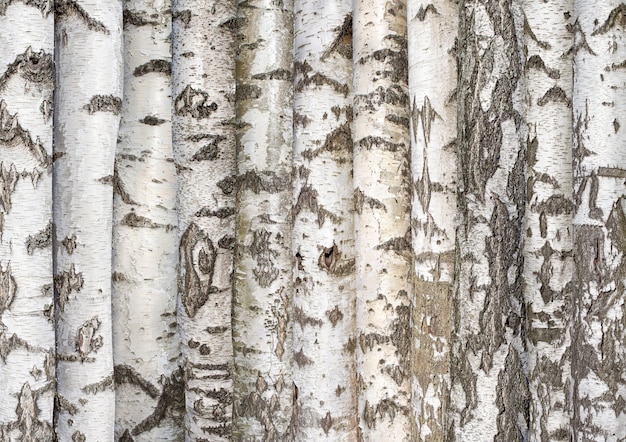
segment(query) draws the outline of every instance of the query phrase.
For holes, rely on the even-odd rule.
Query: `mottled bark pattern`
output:
[[[524,110],[523,45],[524,18],[518,0],[502,0],[496,1],[468,0],[461,3],[459,29],[458,140],[458,168],[459,178],[456,282],[455,282],[453,343],[451,359],[451,378],[452,384],[448,438],[454,440],[477,440],[518,441],[527,440],[529,423],[529,401],[526,342],[526,309],[522,293],[522,278],[523,260],[521,243],[525,201],[524,190],[525,140]]]

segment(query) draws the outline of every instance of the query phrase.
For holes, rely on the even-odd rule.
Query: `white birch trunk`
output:
[[[331,0],[303,0],[295,2],[295,55],[294,102],[295,122],[294,145],[293,257],[294,279],[294,357],[293,374],[297,392],[295,426],[295,440],[316,440],[357,441],[356,383],[354,353],[355,347],[354,229],[353,216],[354,208],[352,170],[352,98],[350,94],[352,75],[352,29],[351,2]]]
[[[410,178],[406,19],[405,3],[401,1],[378,2],[371,0],[361,0],[354,3],[353,33],[354,37],[354,159],[357,320],[357,364],[359,396],[359,426],[363,440],[410,440],[411,422],[411,332],[410,328],[411,304],[411,287]]]
[[[117,0],[79,1],[61,0],[56,3],[56,65],[54,169],[54,183],[55,275],[57,330],[57,399],[56,432],[59,439],[88,441],[113,440],[114,402],[111,315],[111,267],[113,166],[122,100],[122,4]]]
[[[528,388],[527,355],[525,347],[526,308],[522,294],[522,242],[525,200],[524,185],[526,127],[524,120],[523,36],[524,26],[523,12],[517,0],[465,0],[460,6],[458,53],[459,58],[458,119],[459,227],[457,231],[457,272],[455,285],[453,342],[451,360],[451,378],[452,382],[448,439],[463,441],[472,440],[521,441],[528,438],[530,395]]]
[[[54,28],[53,14],[45,4],[39,10],[33,5],[0,3],[0,440],[18,440],[22,441],[53,440],[53,404],[55,389],[55,345],[52,277],[52,115]]]
[[[173,441],[183,439],[183,380],[178,361],[180,352],[176,318],[177,268],[176,170],[172,160],[171,117],[171,54],[170,43],[171,21],[171,1],[159,1],[131,0],[124,3],[124,92],[114,180],[112,303],[113,309],[114,374],[116,392],[115,439],[142,441]]]
[[[573,33],[574,75],[573,105],[574,121],[574,256],[575,266],[574,317],[572,327],[572,360],[573,394],[572,441],[592,440],[615,441],[622,440],[626,431],[626,414],[624,408],[626,397],[626,382],[623,375],[626,370],[624,295],[626,276],[626,214],[626,194],[624,183],[626,176],[625,124],[626,104],[624,100],[626,47],[623,42],[624,17],[626,6],[620,1],[614,0],[598,3],[575,0]]]
[[[456,100],[457,72],[454,48],[458,31],[458,3],[453,0],[409,0],[407,4],[410,104],[411,108],[412,225],[412,243],[415,256],[414,267],[415,272],[413,322],[413,362],[412,366],[413,384],[412,406],[415,421],[414,440],[425,441],[440,441],[444,439],[450,386],[450,332],[452,325],[452,302],[455,260],[456,198],[456,149],[457,123]]]
[[[232,375],[231,292],[235,212],[235,140],[234,136],[235,48],[236,5],[234,1],[199,2],[187,0],[175,0],[173,4],[173,84],[174,109],[173,130],[175,163],[178,172],[179,258],[179,323],[184,364],[186,415],[185,422],[186,440],[230,440],[232,423]]]
[[[527,172],[524,241],[524,297],[527,303],[528,344],[531,402],[530,441],[568,441],[570,433],[569,429],[571,396],[571,346],[570,331],[573,266],[572,247],[572,218],[574,205],[572,199],[572,108],[572,57],[567,53],[574,41],[570,28],[573,21],[573,0],[546,3],[542,0],[524,0],[524,9],[527,22],[525,29],[525,77],[527,101],[526,121],[529,131],[527,142]]]
[[[293,92],[293,4],[291,0],[276,2],[269,0],[239,1],[238,20],[239,24],[237,70],[237,220],[235,253],[233,327],[235,359],[234,410],[233,439],[247,441],[288,441],[292,416],[293,386],[291,373],[293,356],[291,321],[293,288],[291,242],[292,238],[291,215],[292,189],[291,184]]]

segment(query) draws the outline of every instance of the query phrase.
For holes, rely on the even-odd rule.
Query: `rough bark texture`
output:
[[[525,16],[525,76],[527,103],[526,121],[528,129],[526,161],[527,165],[523,287],[527,308],[527,340],[528,346],[531,401],[530,439],[538,441],[569,441],[569,425],[571,397],[571,334],[573,258],[572,253],[572,218],[574,206],[572,198],[572,107],[572,57],[568,52],[575,40],[570,28],[573,23],[573,0],[546,3],[541,0],[524,0]]]
[[[52,263],[52,174],[51,165],[52,143],[52,97],[54,85],[53,55],[54,39],[53,16],[48,8],[38,9],[33,5],[18,4],[0,8],[0,289],[0,440],[51,440],[53,436],[53,404],[55,384],[55,348]]]
[[[60,440],[113,440],[114,403],[111,315],[111,244],[114,158],[122,99],[122,4],[117,0],[80,1],[57,1],[55,18],[56,66],[54,168],[54,235],[56,309],[57,375],[58,384],[55,429]]]
[[[354,165],[357,316],[357,359],[360,431],[363,440],[409,440],[411,425],[411,294],[410,277],[411,267],[409,121],[408,106],[406,16],[405,3],[401,1],[377,2],[370,0],[354,2],[353,42],[354,46]]]
[[[232,428],[233,356],[231,325],[232,270],[235,216],[235,138],[234,134],[235,100],[235,55],[236,3],[232,1],[198,3],[187,0],[175,0],[173,4],[173,92],[174,107],[173,128],[175,162],[178,173],[179,257],[179,322],[185,374],[186,415],[185,422],[187,441],[230,440]]]
[[[445,433],[450,384],[450,332],[452,325],[452,301],[454,274],[456,199],[456,114],[456,95],[457,77],[455,44],[458,31],[458,3],[454,0],[422,1],[416,0],[407,3],[408,29],[409,78],[411,113],[412,222],[415,281],[414,286],[413,333],[413,359],[412,368],[413,384],[412,407],[415,421],[414,440],[425,441],[443,441]]]
[[[350,96],[352,75],[352,26],[351,1],[314,1],[302,0],[295,3],[295,45],[294,112],[296,116],[294,139],[293,261],[294,277],[294,356],[293,374],[297,392],[295,423],[295,439],[357,441],[357,408],[354,352],[355,328],[354,244],[352,158],[352,101]]]
[[[524,178],[526,128],[524,122],[523,41],[524,19],[518,0],[467,0],[462,3],[459,23],[458,148],[459,193],[458,198],[459,226],[457,230],[457,272],[455,285],[453,343],[451,361],[451,415],[448,439],[464,440],[522,441],[528,438],[530,396],[528,385],[526,341],[526,309],[522,293],[523,256],[521,243],[525,201]]]
[[[234,279],[233,316],[235,364],[234,407],[234,439],[246,441],[280,441],[288,437],[292,417],[293,385],[291,371],[293,357],[292,334],[292,304],[291,201],[292,124],[293,3],[289,0],[276,2],[268,0],[243,0],[238,3],[237,108],[237,217]]]
[[[626,370],[624,295],[626,272],[626,243],[624,239],[626,232],[626,193],[623,185],[626,174],[626,155],[623,125],[626,106],[624,99],[624,72],[626,48],[622,41],[626,17],[626,4],[615,0],[598,4],[575,0],[575,21],[571,28],[575,38],[571,50],[574,55],[574,83],[573,98],[574,130],[574,259],[575,263],[574,314],[572,329],[573,414],[572,421],[573,440],[623,440],[626,428],[626,382],[623,377]]]
[[[115,438],[129,437],[136,441],[173,441],[183,439],[182,375],[178,367],[180,349],[176,318],[177,264],[176,170],[172,160],[171,117],[171,52],[170,48],[171,14],[171,1],[130,0],[124,3],[124,94],[115,166],[114,190],[112,300],[116,401]],[[136,17],[147,18],[139,23]]]

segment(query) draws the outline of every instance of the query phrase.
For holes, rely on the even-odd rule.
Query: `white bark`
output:
[[[298,393],[296,402],[295,439],[357,441],[356,386],[354,355],[355,327],[354,245],[352,161],[351,48],[352,28],[351,1],[303,0],[295,2],[295,52],[294,105],[295,121],[294,144],[294,217],[292,254],[294,273],[294,357],[293,374]]]
[[[455,259],[456,199],[456,115],[457,61],[453,50],[458,32],[458,6],[456,1],[446,0],[430,1],[413,0],[407,2],[408,30],[409,80],[411,111],[412,221],[415,281],[413,320],[413,362],[412,366],[413,384],[412,407],[415,421],[414,440],[425,441],[442,441],[445,435],[450,383],[449,351],[452,322],[452,301]]]
[[[235,250],[233,327],[235,359],[234,422],[233,435],[235,439],[247,441],[281,441],[287,439],[292,416],[293,386],[291,373],[293,354],[291,322],[293,293],[291,240],[292,236],[291,202],[292,198],[291,176],[293,103],[292,99],[293,25],[293,1],[274,2],[270,0],[239,1],[238,20],[239,25],[237,71],[237,164],[238,170],[236,246]]]
[[[60,440],[113,440],[114,404],[111,317],[111,239],[113,165],[122,99],[122,4],[117,0],[80,1],[63,0],[56,3],[56,65],[54,171],[55,285],[57,300],[57,401],[56,432]]]
[[[53,15],[47,7],[38,9],[29,4],[0,4],[0,439],[28,441],[53,439],[53,404],[55,383],[54,350],[55,345],[52,277],[52,115],[54,28]]]
[[[177,278],[177,261],[176,170],[172,161],[171,116],[171,52],[170,48],[171,2],[166,0],[158,1],[133,0],[124,3],[124,94],[114,176],[112,303],[116,400],[115,417],[115,439],[130,437],[135,441],[170,441],[183,439],[183,406],[182,373],[177,360],[180,352],[176,318]]]
[[[354,132],[355,148],[354,157],[356,272],[357,307],[357,360],[360,430],[364,440],[409,440],[411,428],[411,294],[410,279],[411,267],[409,130],[406,39],[406,10],[403,1],[376,2],[372,0],[362,0],[354,3]]]

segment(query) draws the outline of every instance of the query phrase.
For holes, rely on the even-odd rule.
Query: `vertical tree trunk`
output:
[[[454,258],[456,206],[456,95],[457,77],[455,45],[458,32],[458,6],[455,0],[422,1],[412,0],[407,3],[408,27],[409,80],[411,108],[412,176],[412,244],[415,256],[414,267],[415,273],[413,323],[414,342],[412,371],[413,379],[412,407],[415,417],[414,441],[440,441],[444,439],[450,390],[450,331],[452,324],[452,300],[455,262]]]
[[[293,102],[292,95],[293,31],[293,1],[252,0],[239,2],[238,21],[239,25],[237,71],[237,165],[238,169],[237,192],[237,227],[234,278],[234,306],[233,313],[235,364],[234,417],[234,437],[239,440],[279,441],[287,439],[292,415],[293,385],[291,371],[293,356],[291,325],[292,311],[291,205],[292,195],[291,179]]]
[[[409,440],[411,427],[411,334],[410,327],[411,305],[410,269],[411,265],[409,132],[406,21],[405,3],[401,1],[377,2],[370,0],[354,2],[354,161],[357,318],[357,358],[360,430],[364,440]]]
[[[56,5],[56,66],[54,170],[55,284],[57,300],[57,377],[58,381],[56,431],[60,440],[113,440],[114,405],[111,316],[111,236],[113,175],[114,157],[122,100],[122,56],[121,47],[122,7],[120,1],[87,1],[59,0]]]
[[[625,6],[621,1],[612,0],[597,4],[576,0],[574,16],[576,20],[571,29],[574,34],[574,43],[571,48],[574,55],[574,79],[573,102],[574,124],[574,255],[575,267],[574,316],[572,328],[573,419],[572,426],[574,440],[618,440],[623,437],[626,426],[626,416],[623,412],[626,395],[626,383],[622,375],[626,370],[624,296],[624,286],[626,275],[625,207],[626,151],[623,125],[626,106],[624,99],[624,72],[626,48],[622,41]]]
[[[459,440],[527,441],[530,422],[526,343],[525,339],[526,309],[522,293],[522,230],[524,218],[524,177],[526,128],[524,120],[523,53],[524,15],[517,0],[465,0],[460,6],[458,111],[459,215],[456,294],[454,300],[455,320],[451,365],[452,369],[451,416],[448,438]]]
[[[33,5],[0,3],[0,26],[2,37],[0,45],[0,134],[0,440],[53,440],[52,414],[55,383],[55,348],[52,263],[52,119],[54,20],[49,5],[43,4],[38,9]]]
[[[294,106],[295,118],[294,149],[293,264],[294,272],[294,359],[293,374],[298,393],[296,403],[295,440],[333,440],[356,441],[357,431],[356,380],[354,358],[355,340],[354,233],[353,213],[354,209],[352,171],[352,116],[351,95],[352,28],[351,1],[336,2],[300,0],[295,3],[295,87]]]
[[[526,120],[529,131],[527,140],[526,223],[524,242],[524,297],[527,303],[528,343],[531,403],[530,440],[545,441],[569,440],[569,426],[571,395],[571,341],[569,325],[572,313],[572,282],[573,272],[572,239],[572,139],[571,135],[572,57],[568,52],[574,41],[570,28],[573,21],[573,0],[547,3],[541,0],[524,0],[526,23],[525,30],[525,70],[526,94],[528,98]]]
[[[235,1],[214,2],[198,2],[187,0],[174,0],[173,5],[173,87],[174,109],[173,126],[174,154],[178,173],[179,257],[179,323],[184,363],[186,415],[185,424],[187,440],[230,440],[232,416],[232,387],[231,280],[234,241],[235,181],[234,95],[235,91]]]
[[[114,183],[112,300],[116,401],[116,440],[173,441],[183,438],[183,408],[182,371],[178,368],[179,346],[176,316],[177,217],[175,209],[176,187],[176,170],[172,161],[171,116],[171,52],[170,48],[171,14],[171,1],[128,0],[124,5],[124,95],[115,167]]]

